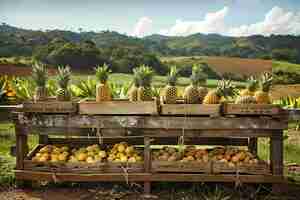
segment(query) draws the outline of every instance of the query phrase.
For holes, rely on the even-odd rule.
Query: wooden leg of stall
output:
[[[270,140],[270,156],[271,168],[273,175],[280,176],[282,176],[282,180],[284,179],[283,174],[284,167],[283,164],[283,132],[281,129],[278,133],[273,135]],[[278,193],[281,191],[281,185],[277,183],[272,185],[272,190],[273,192]]]
[[[145,173],[150,173],[151,169],[151,151],[150,146],[151,148],[151,142],[150,137],[146,137],[148,136],[144,137],[144,165]],[[147,180],[147,181],[144,182],[144,193],[146,194],[150,194],[151,192],[151,182]]]
[[[28,152],[27,137],[26,131],[24,127],[23,127],[17,123],[16,124],[15,128],[16,138],[16,168],[17,170],[21,170],[24,169],[24,159]],[[18,180],[18,177],[16,177],[16,183],[17,187],[22,188],[27,186],[31,186],[31,182],[30,181]]]
[[[255,155],[257,155],[257,143],[258,139],[256,138],[249,138],[249,142],[248,147],[249,151]]]

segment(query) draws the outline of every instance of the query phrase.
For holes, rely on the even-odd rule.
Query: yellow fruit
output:
[[[127,162],[128,161],[127,156],[121,156],[120,159],[121,162]]]
[[[256,92],[255,93],[255,98],[258,104],[269,104],[270,102],[270,97],[268,92],[258,91]]]
[[[66,161],[67,160],[67,156],[63,155],[65,154],[61,154],[58,156],[58,160],[61,161]]]
[[[86,160],[87,163],[95,163],[95,160],[91,157],[87,157]]]
[[[36,156],[37,157],[41,157],[43,155],[40,153],[36,153],[35,157]]]
[[[132,146],[128,146],[125,150],[126,155],[127,154],[130,154],[134,152],[134,147]]]
[[[102,159],[100,155],[95,155],[94,160],[96,161],[100,161],[101,163]]]
[[[139,162],[143,160],[141,156],[135,156],[137,162]]]
[[[234,156],[231,158],[231,162],[235,163],[239,162],[239,157],[238,156]]]
[[[61,151],[64,152],[65,152],[69,151],[69,147],[65,146],[63,146],[62,148],[61,146]]]
[[[128,160],[129,163],[136,163],[137,161],[135,157],[130,157]]]
[[[85,161],[87,158],[87,154],[83,153],[79,153],[77,159],[80,161]]]
[[[102,158],[105,158],[107,155],[105,151],[99,151],[98,155]]]
[[[51,160],[58,160],[58,154],[51,154]]]
[[[119,144],[121,145],[118,145],[118,152],[122,152],[121,153],[125,151],[125,146],[123,144]]]
[[[40,157],[36,157],[36,156],[32,158],[32,161],[35,162],[39,162]]]
[[[45,162],[49,159],[47,157],[43,156],[39,158],[39,162]]]

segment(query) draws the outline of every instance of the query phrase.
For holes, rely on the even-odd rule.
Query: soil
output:
[[[115,185],[103,186],[98,185],[88,188],[85,186],[80,185],[63,187],[43,186],[36,189],[26,189],[2,188],[2,192],[0,192],[0,200],[95,200],[140,200],[144,199],[153,200],[159,199],[160,200],[173,200],[178,199],[183,200],[206,199],[231,199],[236,200],[240,199],[247,200],[257,199],[272,200],[299,200],[300,192],[300,185],[294,184],[286,184],[280,186],[280,193],[274,194],[270,192],[270,187],[266,186],[243,186],[238,189],[233,189],[234,187],[227,185],[208,185],[200,184],[196,187],[190,184],[164,184],[156,187],[152,195],[146,195],[141,192],[142,186],[134,186],[130,188],[123,185]],[[220,192],[213,190],[218,187],[221,188]],[[213,188],[208,191],[207,188]],[[210,196],[214,194],[214,198]]]

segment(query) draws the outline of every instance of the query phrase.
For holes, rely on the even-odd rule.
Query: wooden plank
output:
[[[144,165],[145,173],[150,173],[151,171],[151,141],[150,137],[144,137]],[[145,181],[144,184],[144,192],[145,194],[149,194],[151,191],[151,185],[150,181]]]
[[[19,124],[17,124],[15,125],[16,139],[16,169],[23,169],[24,165],[24,163],[23,162],[25,157],[28,152],[27,140],[27,136],[28,135],[24,134],[25,130],[24,127]]]
[[[220,116],[220,109],[222,107],[218,104],[205,105],[203,104],[162,104],[161,107],[161,115],[178,115],[188,116],[195,115],[216,116]]]
[[[221,145],[242,146],[248,146],[248,138],[208,138],[202,137],[190,138],[186,137],[185,140],[185,144],[188,145]],[[61,138],[49,138],[49,143],[52,144],[63,144],[67,142],[69,143],[76,144],[94,144],[98,142],[98,138],[96,137],[90,137],[88,138],[67,138],[69,139]],[[139,145],[143,144],[144,140],[144,136],[135,136],[137,137],[131,136],[133,137],[117,137],[119,138],[111,137],[103,137],[103,143],[108,144],[113,144],[125,141],[133,145]],[[178,138],[166,137],[161,137],[159,138],[153,138],[151,145],[171,145],[178,144]]]
[[[249,138],[249,143],[248,148],[252,154],[257,155],[257,138]]]
[[[40,133],[39,138],[39,144],[48,144],[48,135],[41,135]]]
[[[24,101],[22,110],[23,112],[32,113],[73,113],[77,112],[77,103],[70,101],[60,101],[52,100],[50,101],[45,101],[29,102],[25,102]]]
[[[282,183],[286,181],[282,176],[264,175],[241,175],[237,176],[232,174],[212,175],[204,174],[189,174],[167,173],[158,173],[154,174],[146,173],[134,173],[129,175],[129,181],[143,182],[145,181],[158,182],[162,181],[173,182],[233,182],[240,181],[246,183]],[[60,173],[41,172],[26,170],[15,170],[16,178],[20,180],[40,180],[53,181],[55,176],[57,181],[86,182],[97,182],[102,181],[106,182],[108,181],[112,182],[117,181],[125,181],[124,174],[120,173],[89,174]]]
[[[203,130],[208,129],[212,130],[229,129],[238,129],[242,130],[257,129],[262,129],[279,130],[287,128],[287,122],[282,120],[265,117],[239,117],[233,118],[219,117],[215,118],[203,117],[188,117],[152,116],[98,116],[76,115],[72,116],[66,115],[42,115],[36,116],[33,115],[29,116],[25,116],[21,121],[22,124],[30,126],[49,127],[65,127],[69,119],[69,127],[86,128],[99,128],[116,129],[125,128],[148,129],[175,129],[196,130],[194,129]]]
[[[223,114],[228,115],[271,115],[269,116],[281,114],[282,110],[280,106],[271,104],[224,104],[223,107]]]
[[[278,134],[271,137],[270,143],[270,154],[271,168],[274,175],[283,175],[283,131],[277,131],[279,132]]]
[[[131,102],[127,100],[115,100],[111,101],[95,102],[84,101],[80,102],[79,105],[79,114],[100,115],[156,115],[158,114],[157,105],[156,101],[143,101]]]

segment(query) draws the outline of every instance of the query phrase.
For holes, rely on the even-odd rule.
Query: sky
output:
[[[38,30],[61,29],[75,31],[97,31],[109,30],[137,37],[141,37],[153,34],[158,34],[176,36],[184,36],[196,33],[215,33],[232,36],[247,36],[257,34],[265,35],[276,34],[287,34],[300,35],[300,0],[0,0],[0,23],[6,23],[15,26],[29,29]]]

